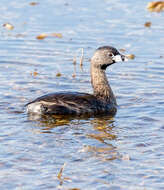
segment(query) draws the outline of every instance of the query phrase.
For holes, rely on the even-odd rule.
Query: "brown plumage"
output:
[[[106,68],[110,65],[118,61],[125,61],[125,56],[120,54],[115,48],[109,46],[105,46],[97,49],[94,54],[91,60],[91,81],[94,93],[92,94],[83,93],[75,92],[63,92],[48,94],[44,96],[38,98],[31,102],[27,104],[27,112],[31,114],[35,113],[41,115],[49,114],[58,115],[92,115],[107,114],[114,115],[117,109],[117,105],[115,97],[109,84],[105,72]]]

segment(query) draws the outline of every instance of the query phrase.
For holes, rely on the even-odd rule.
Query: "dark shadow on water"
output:
[[[81,122],[88,121],[88,122],[90,121],[93,126],[96,126],[101,123],[102,124],[103,122],[103,126],[104,126],[110,123],[112,124],[114,121],[113,116],[106,115],[102,115],[89,117],[87,115],[85,116],[74,116],[56,115],[45,115],[41,116],[36,114],[28,114],[27,117],[28,121],[32,121],[36,122],[42,126],[44,125],[45,127],[50,128],[54,128],[59,126],[68,125],[74,120],[79,121],[79,125]]]

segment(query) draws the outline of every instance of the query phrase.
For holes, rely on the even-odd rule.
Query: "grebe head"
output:
[[[108,66],[113,64],[114,63],[122,61],[127,61],[127,59],[124,55],[120,54],[116,48],[109,46],[102,46],[104,47],[99,47],[95,52],[91,60],[92,66],[98,68],[102,70],[106,70],[106,69]]]

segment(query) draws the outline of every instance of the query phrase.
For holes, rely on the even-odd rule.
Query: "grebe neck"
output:
[[[105,72],[105,70],[95,67],[91,63],[91,81],[93,89],[94,95],[98,98],[99,98],[108,103],[112,103],[116,105],[117,103],[116,104],[116,99],[110,86],[107,79]]]

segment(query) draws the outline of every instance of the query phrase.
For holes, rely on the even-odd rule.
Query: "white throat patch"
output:
[[[124,56],[124,61],[121,56],[122,55],[116,55],[115,57],[114,55],[112,59],[116,62],[128,61],[129,60],[125,57]]]

